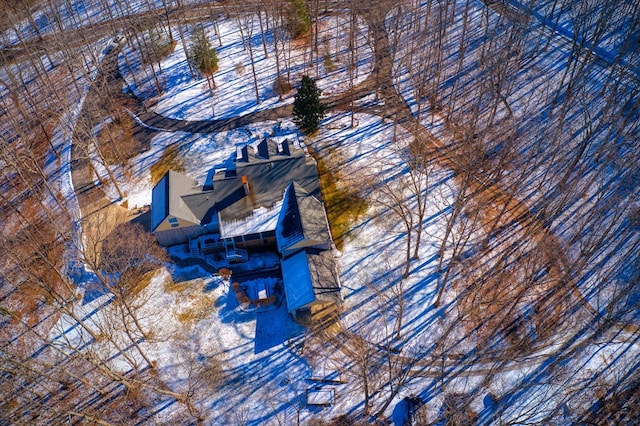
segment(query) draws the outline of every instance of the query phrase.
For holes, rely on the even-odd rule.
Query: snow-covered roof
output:
[[[278,202],[271,208],[266,208],[262,207],[253,211],[251,215],[245,218],[238,220],[224,222],[220,222],[220,236],[223,238],[232,238],[238,236],[262,233],[275,230],[277,225],[282,206],[282,202]]]

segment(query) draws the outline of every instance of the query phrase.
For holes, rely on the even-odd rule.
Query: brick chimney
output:
[[[249,161],[248,152],[248,148],[246,144],[239,144],[237,145],[236,146],[236,161],[241,162],[247,162]]]
[[[269,159],[268,141],[265,137],[256,147],[256,155],[261,159]]]
[[[250,190],[248,180],[246,175],[243,175],[242,178],[242,183],[244,190],[245,195],[249,195],[250,194]]]

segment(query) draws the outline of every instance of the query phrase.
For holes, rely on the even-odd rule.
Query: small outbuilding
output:
[[[306,394],[307,405],[318,406],[326,406],[333,405],[335,398],[335,389],[331,387],[324,387],[322,388],[313,388],[307,389]]]

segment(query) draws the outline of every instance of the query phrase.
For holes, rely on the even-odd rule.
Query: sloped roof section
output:
[[[236,159],[232,174],[227,167],[224,173],[214,173],[213,177],[207,181],[206,188],[197,185],[193,179],[173,171],[168,172],[153,190],[152,229],[156,228],[167,216],[172,215],[189,222],[204,226],[214,223],[232,225],[236,229],[238,222],[247,220],[253,223],[265,212],[274,213],[276,208],[283,204],[283,195],[292,182],[296,182],[297,193],[301,194],[299,201],[305,210],[311,210],[311,204],[321,209],[319,180],[315,161],[308,156],[302,144],[283,139],[263,139],[250,150],[248,144],[237,146]],[[270,215],[268,228],[277,222]],[[306,223],[313,221],[303,219],[301,223],[307,233]],[[312,217],[303,210],[302,215]]]
[[[311,193],[319,196],[320,192],[316,167],[314,162],[304,156],[293,156],[263,161],[237,164],[235,177],[214,182],[213,195],[216,199],[216,207],[220,215],[221,221],[228,222],[245,218],[251,215],[255,209],[262,207],[270,208],[282,200],[283,194],[288,185],[293,181],[298,181]],[[248,183],[248,195],[243,187],[242,180],[243,175]]]
[[[169,171],[169,183],[171,191],[169,193],[169,214],[194,223],[200,223],[200,219],[195,216],[193,212],[183,199],[184,196],[197,193],[201,193],[202,187],[197,186],[197,181],[180,173]]]
[[[331,251],[323,250],[319,251],[312,249],[308,250],[302,250],[287,258],[283,259],[281,263],[288,311],[290,312],[304,307],[314,302],[327,302],[341,304],[342,298],[335,260]]]
[[[306,252],[301,251],[281,261],[281,265],[288,312],[291,312],[301,308],[311,303],[315,300],[312,278],[307,258]]]
[[[327,242],[331,240],[328,224],[324,207],[320,200],[311,194],[303,187],[296,182],[292,184],[294,190],[300,216],[300,220],[302,224],[302,230],[306,239],[310,240]]]
[[[312,195],[302,186],[296,182],[292,182],[287,188],[284,201],[283,210],[281,214],[279,230],[279,245],[281,252],[293,250],[306,247],[329,245],[331,240],[328,224],[323,204],[317,198]]]
[[[180,173],[170,170],[165,175],[156,186],[152,189],[152,218],[151,229],[154,230],[167,216],[174,216],[190,222],[199,224],[200,220],[194,215],[191,209],[184,201],[182,197],[190,194],[201,193],[202,188],[197,185],[197,181]]]
[[[313,289],[316,299],[325,302],[332,302],[338,305],[342,304],[341,288],[338,276],[337,266],[332,252],[324,250],[316,253],[307,250],[307,259],[309,266]]]
[[[169,214],[169,175],[168,173],[153,187],[152,194],[151,225],[151,229],[153,232]]]
[[[287,188],[284,196],[283,207],[279,220],[280,226],[277,234],[278,242],[281,251],[282,251],[291,246],[304,239],[303,227],[296,195],[294,183],[291,183]]]

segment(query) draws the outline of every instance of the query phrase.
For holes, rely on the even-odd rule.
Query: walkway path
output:
[[[100,71],[92,82],[92,86],[84,103],[85,107],[78,118],[74,131],[71,155],[71,168],[73,185],[76,192],[82,213],[82,217],[86,218],[92,214],[112,204],[106,197],[105,193],[96,184],[93,169],[90,164],[89,153],[89,141],[80,129],[81,125],[83,129],[92,128],[96,123],[95,111],[86,109],[87,105],[95,108],[103,103],[100,98],[107,92],[109,98],[126,106],[132,106],[136,102],[121,93],[121,78],[116,63],[117,52],[115,50],[105,55]]]

